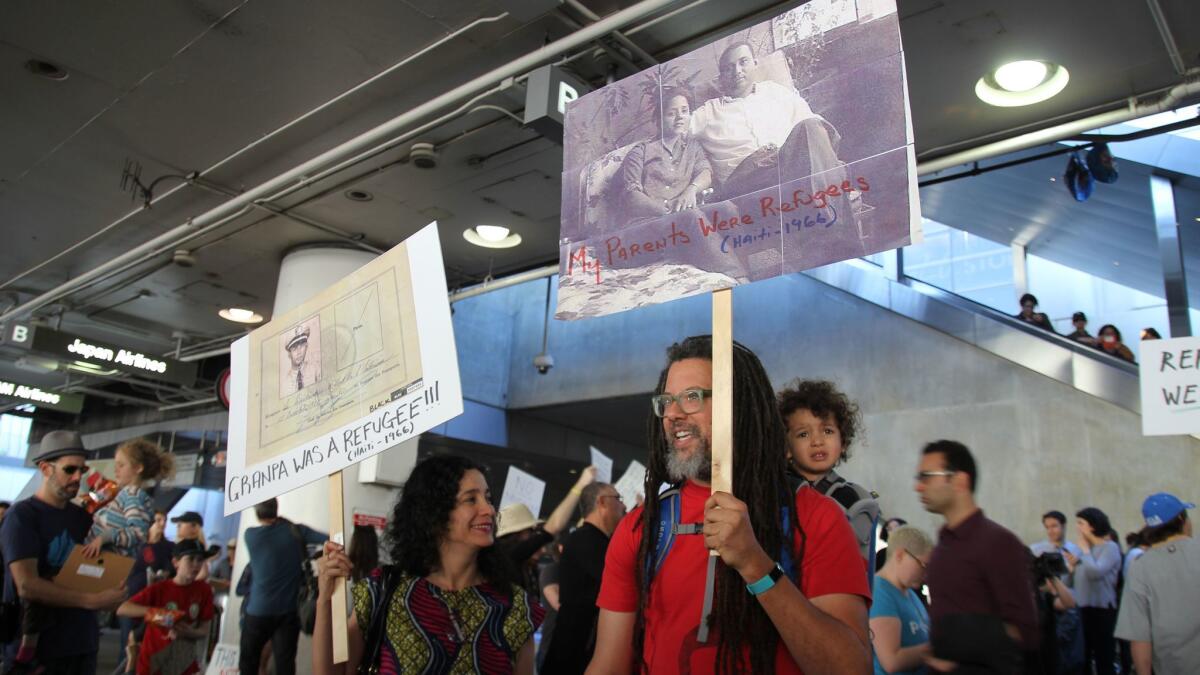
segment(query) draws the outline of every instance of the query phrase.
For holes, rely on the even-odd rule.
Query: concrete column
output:
[[[1186,337],[1191,335],[1187,287],[1184,266],[1182,246],[1175,207],[1173,183],[1167,177],[1152,175],[1150,179],[1151,195],[1169,319],[1170,337]]]
[[[1027,263],[1027,251],[1025,245],[1013,243],[1011,246],[1012,258],[1013,280],[1015,297],[1019,298],[1023,295],[1028,292]]]
[[[375,254],[331,244],[299,248],[287,254],[282,262],[276,293],[273,316],[278,316],[300,304],[373,259]],[[302,523],[321,531],[329,531],[328,495],[329,479],[322,479],[278,497],[280,515],[298,523]],[[345,530],[348,538],[352,530],[351,517],[356,508],[370,512],[389,515],[398,490],[358,483],[358,466],[344,472]],[[238,644],[240,637],[238,621],[242,599],[231,593],[221,632],[221,642]],[[249,552],[245,544],[245,530],[258,524],[252,508],[244,511],[238,534],[239,544],[233,579],[235,584],[249,560]],[[297,673],[311,673],[311,645],[309,636],[301,634],[297,655]]]
[[[883,267],[885,275],[889,280],[898,282],[905,277],[904,266],[904,258],[903,247],[883,252]]]

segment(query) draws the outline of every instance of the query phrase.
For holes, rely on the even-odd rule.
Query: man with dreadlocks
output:
[[[587,672],[596,675],[615,673],[870,673],[872,664],[867,633],[869,592],[853,532],[838,504],[809,487],[793,488],[786,475],[786,438],[771,384],[761,363],[750,350],[733,343],[733,494],[711,493],[712,340],[700,335],[671,346],[652,401],[655,417],[649,417],[646,495],[655,495],[661,482],[673,483],[673,489],[649,500],[621,521],[609,544],[599,600],[600,614],[595,655]],[[702,625],[709,552],[719,554],[712,611]]]

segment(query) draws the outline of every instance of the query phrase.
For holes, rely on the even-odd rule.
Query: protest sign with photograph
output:
[[[557,319],[576,319],[606,314],[760,280],[903,246],[920,239],[913,140],[895,0],[812,0],[802,6],[579,98],[568,106],[565,123]]]
[[[233,344],[231,353],[229,445],[226,470],[225,511],[228,515],[348,467],[461,414],[462,397],[440,245],[435,224],[430,225],[294,309],[282,314]]]

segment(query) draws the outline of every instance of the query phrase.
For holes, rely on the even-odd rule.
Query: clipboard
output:
[[[72,590],[83,592],[98,592],[117,588],[125,582],[134,564],[134,559],[103,551],[97,558],[85,558],[82,553],[83,547],[77,544],[72,550],[67,561],[53,580],[56,585]]]

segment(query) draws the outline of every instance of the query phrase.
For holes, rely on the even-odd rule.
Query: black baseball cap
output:
[[[1072,321],[1087,321],[1087,318],[1084,312],[1080,311],[1076,311],[1072,317]]]
[[[190,556],[194,556],[204,558],[206,553],[198,539],[186,539],[176,543],[172,553],[172,557],[177,558],[182,558]]]
[[[192,523],[203,527],[204,522],[202,517],[198,512],[188,511],[177,517],[170,519],[172,523]]]

